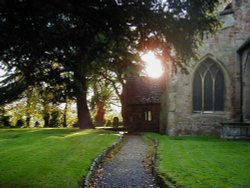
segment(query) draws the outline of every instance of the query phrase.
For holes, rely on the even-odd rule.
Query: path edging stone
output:
[[[94,173],[94,171],[105,157],[114,149],[115,149],[117,145],[121,143],[123,138],[123,134],[119,134],[119,136],[117,140],[110,146],[108,147],[97,156],[93,161],[89,169],[89,171],[83,182],[83,186],[81,187],[85,188],[88,188],[90,185],[92,177]]]
[[[153,174],[156,179],[157,183],[160,188],[176,188],[176,187],[170,180],[166,180],[166,179],[162,177],[156,166],[157,160],[157,151],[159,143],[159,141],[155,138],[151,138],[153,137],[145,136],[148,138],[154,143],[154,146],[152,158],[151,161],[152,159],[152,170]]]

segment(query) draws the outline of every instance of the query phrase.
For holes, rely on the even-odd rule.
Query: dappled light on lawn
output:
[[[0,187],[71,187],[69,188],[79,187],[78,182],[83,182],[82,178],[86,176],[93,160],[106,148],[116,141],[118,137],[108,131],[98,130],[86,130],[82,131],[78,129],[0,129],[0,156],[1,160],[0,165]],[[104,134],[101,137],[100,134]]]
[[[155,56],[153,52],[148,52],[144,54],[141,57],[141,58],[145,64],[145,68],[144,72],[145,72],[147,76],[155,78],[159,78],[163,73],[163,71],[162,62]]]

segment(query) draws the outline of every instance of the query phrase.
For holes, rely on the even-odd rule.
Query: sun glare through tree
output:
[[[159,78],[163,73],[163,71],[162,62],[155,56],[153,52],[146,52],[148,53],[144,53],[141,57],[141,58],[145,64],[145,67],[144,72],[145,72],[147,76],[155,78]]]

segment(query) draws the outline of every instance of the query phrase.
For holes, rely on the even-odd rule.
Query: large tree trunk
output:
[[[86,78],[84,78],[82,77],[79,81],[79,77],[77,80],[78,80],[78,87],[80,86],[81,88],[76,88],[76,93],[77,111],[79,127],[81,129],[92,129],[94,128],[90,115],[89,110],[87,104],[87,91]]]

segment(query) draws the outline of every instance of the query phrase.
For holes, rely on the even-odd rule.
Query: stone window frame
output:
[[[197,63],[195,68],[194,69],[192,78],[193,76],[192,83],[192,112],[195,113],[199,113],[210,114],[214,113],[218,114],[222,114],[227,110],[228,106],[227,91],[229,86],[228,83],[228,76],[227,71],[226,71],[224,66],[222,66],[222,63],[220,63],[213,58],[212,59],[210,54],[208,54],[208,55],[201,59],[202,60],[198,62],[200,63]],[[214,101],[213,104],[213,110],[209,110],[209,111],[204,110],[204,104],[202,104],[202,109],[200,110],[194,110],[194,86],[195,78],[196,74],[202,63],[207,62],[205,61],[210,61],[214,63],[220,70],[223,76],[223,86],[224,84],[223,93],[223,110],[221,111],[214,110]],[[204,99],[205,98],[201,99],[204,100]],[[204,101],[201,102],[204,103]]]
[[[244,122],[250,122],[250,108],[249,110],[250,104],[250,89],[249,85],[250,81],[250,46],[249,43],[241,53],[241,71],[242,76],[241,80],[242,88],[242,98],[241,102],[242,108],[242,117]],[[248,40],[249,42],[249,39]]]

